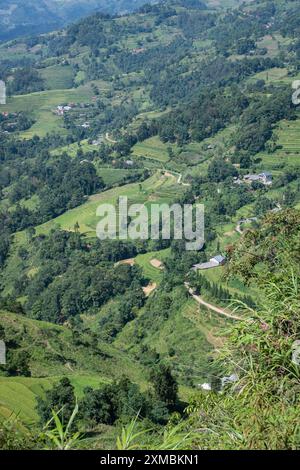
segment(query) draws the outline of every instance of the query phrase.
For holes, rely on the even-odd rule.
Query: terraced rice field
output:
[[[22,423],[30,425],[38,422],[38,415],[36,411],[36,400],[38,396],[43,397],[46,390],[50,389],[61,377],[41,378],[32,378],[16,377],[12,378],[4,377],[0,377],[0,416],[7,418],[13,413],[17,415]],[[78,397],[82,396],[83,390],[85,387],[90,386],[95,388],[104,383],[101,378],[93,376],[72,376],[70,379],[75,388]]]
[[[282,121],[275,132],[278,136],[278,145],[280,148],[271,154],[265,152],[258,155],[262,160],[260,167],[265,169],[276,170],[276,168],[282,169],[287,166],[300,166],[300,112],[298,119],[294,121]]]
[[[64,66],[60,65],[53,65],[40,70],[39,72],[42,77],[45,81],[47,88],[53,90],[59,90],[72,88],[73,84],[73,80],[74,74],[71,66],[67,65]]]
[[[92,237],[96,237],[95,228],[100,219],[96,214],[97,207],[101,204],[113,204],[116,208],[119,196],[127,196],[129,205],[134,203],[141,204],[161,203],[174,201],[183,190],[182,186],[178,185],[174,179],[163,176],[160,172],[157,172],[143,183],[132,183],[120,187],[114,188],[92,196],[88,198],[86,202],[80,206],[68,211],[60,216],[48,222],[37,227],[37,233],[48,233],[52,228],[59,227],[65,230],[73,230],[77,221],[80,227],[79,229],[81,233],[85,233]]]
[[[165,144],[157,137],[152,137],[140,143],[137,143],[133,148],[133,155],[137,157],[143,157],[159,161],[160,162],[167,162],[169,159],[168,151],[168,147],[173,147],[170,145]]]
[[[28,138],[32,138],[33,135],[37,135],[41,137],[53,131],[59,132],[63,134],[67,131],[62,127],[63,122],[62,118],[53,114],[52,110],[61,104],[71,102],[90,102],[93,93],[90,86],[83,86],[75,89],[61,90],[50,90],[23,95],[19,95],[8,98],[8,101],[6,105],[1,107],[2,111],[13,112],[25,111],[32,114],[36,121],[30,129],[21,133],[21,137]]]

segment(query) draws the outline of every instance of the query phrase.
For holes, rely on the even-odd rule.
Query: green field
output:
[[[80,149],[85,153],[95,151],[97,151],[97,146],[88,143],[88,140],[82,140],[80,143],[76,142],[65,146],[59,147],[55,149],[50,152],[53,156],[59,156],[66,152],[69,156],[74,157],[76,156],[79,149]]]
[[[166,257],[170,254],[170,249],[161,250],[156,252],[151,252],[144,254],[138,255],[135,259],[136,264],[140,266],[143,270],[144,275],[151,281],[158,284],[161,282],[163,275],[163,270],[155,267],[151,265],[151,260],[156,259],[163,262]]]
[[[258,80],[264,80],[267,84],[271,83],[286,84],[291,84],[295,80],[299,80],[300,76],[299,74],[295,75],[292,75],[288,73],[288,69],[286,68],[282,68],[274,67],[258,73],[249,78],[248,81],[250,83],[256,82]]]
[[[105,184],[105,185],[110,186],[116,185],[120,183],[125,179],[131,175],[136,173],[138,171],[127,169],[121,169],[107,168],[99,166],[96,166],[97,170],[97,174],[102,178]]]
[[[80,228],[80,232],[85,233],[91,236],[96,236],[95,231],[96,226],[99,219],[96,215],[96,209],[101,204],[112,204],[116,206],[119,196],[128,196],[128,204],[137,203],[156,203],[169,202],[173,200],[183,191],[182,186],[176,184],[176,179],[172,177],[166,177],[157,172],[143,183],[132,183],[103,192],[92,196],[88,198],[87,202],[80,206],[68,211],[60,216],[44,224],[37,227],[37,233],[48,233],[52,228],[59,227],[66,230],[74,230],[74,226],[78,221]]]
[[[270,154],[263,152],[257,155],[256,158],[261,160],[259,167],[260,168],[268,170],[282,170],[282,168],[289,166],[300,166],[300,115],[298,112],[298,119],[294,121],[281,121],[275,130],[275,133],[278,137],[277,145],[280,147],[275,152]]]
[[[133,155],[136,157],[142,157],[151,159],[156,160],[163,163],[167,162],[169,159],[168,151],[168,147],[174,147],[174,146],[166,144],[160,141],[159,137],[155,136],[145,140],[145,141],[136,144],[133,148]]]
[[[36,409],[36,399],[38,396],[43,397],[46,390],[50,388],[62,378],[58,376],[56,377],[45,378],[5,377],[0,377],[0,416],[7,418],[13,413],[18,416],[22,423],[26,425],[36,424],[39,418]],[[99,387],[108,381],[103,381],[100,377],[87,375],[85,376],[71,376],[69,377],[74,387],[78,398],[82,396],[84,388],[88,386],[95,388]]]
[[[45,81],[47,89],[54,90],[60,90],[72,88],[73,84],[73,71],[71,66],[67,65],[64,66],[60,65],[53,65],[39,70],[40,74]]]
[[[25,95],[19,95],[8,98],[7,104],[1,108],[3,111],[12,112],[17,112],[22,111],[27,112],[34,117],[36,121],[30,129],[21,133],[21,137],[30,138],[34,135],[43,136],[53,131],[59,132],[64,134],[67,132],[63,127],[63,119],[52,112],[58,105],[71,102],[90,102],[92,95],[92,91],[90,86],[83,86],[75,89],[63,90],[51,90],[33,93]]]

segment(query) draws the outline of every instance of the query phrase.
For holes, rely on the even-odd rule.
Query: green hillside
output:
[[[21,421],[27,424],[37,421],[36,404],[36,396],[43,396],[44,392],[56,383],[64,376],[68,376],[75,387],[78,397],[82,397],[82,392],[85,387],[98,387],[120,377],[124,374],[139,382],[144,383],[142,376],[142,369],[137,366],[133,371],[130,365],[130,359],[116,348],[95,340],[92,332],[88,330],[80,336],[80,340],[74,338],[74,329],[67,326],[56,326],[51,323],[37,321],[9,312],[0,311],[1,325],[4,330],[4,336],[8,349],[13,341],[15,354],[27,353],[29,357],[29,363],[30,377],[10,377],[0,376],[0,415],[8,417],[12,412],[19,414]],[[3,375],[3,366],[0,370]]]
[[[300,77],[299,4],[291,0],[228,1],[168,0],[161,2],[133,2],[138,11],[128,14],[128,1],[113,1],[109,15],[95,12],[86,18],[87,3],[71,1],[64,7],[55,2],[55,10],[43,4],[45,23],[41,30],[38,19],[30,37],[26,34],[33,18],[16,2],[16,22],[0,34],[0,77],[6,84],[7,101],[0,105],[0,339],[6,343],[8,363],[0,366],[0,447],[19,445],[5,436],[9,415],[18,416],[21,426],[21,448],[27,432],[39,433],[54,409],[69,419],[78,397],[79,410],[74,427],[93,437],[86,448],[112,448],[116,433],[135,419],[139,431],[149,430],[136,447],[156,448],[181,420],[192,439],[181,442],[177,447],[196,449],[292,449],[300,447],[296,425],[299,367],[290,360],[298,333],[299,299],[300,118],[299,107],[293,98]],[[181,208],[205,205],[205,244],[197,251],[186,250],[187,233],[177,237],[171,216],[171,236],[165,240],[162,221],[158,221],[158,239],[122,239],[117,228],[115,240],[97,237],[98,207],[110,203],[119,217],[119,196],[127,197],[128,205],[145,205],[150,216],[152,204],[166,204]],[[32,447],[43,448],[50,443],[34,436]],[[140,226],[132,213],[122,228]],[[0,6],[7,20],[12,20],[10,4]],[[223,377],[232,377],[225,387]]]

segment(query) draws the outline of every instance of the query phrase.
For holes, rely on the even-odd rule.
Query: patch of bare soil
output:
[[[151,260],[150,259],[150,264],[154,267],[158,269],[164,269],[164,267],[163,263],[159,260],[155,258]]]
[[[157,285],[154,281],[153,283],[149,283],[148,286],[143,287],[143,291],[146,297],[147,297],[156,289]]]

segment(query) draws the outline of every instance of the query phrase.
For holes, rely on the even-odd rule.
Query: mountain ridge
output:
[[[20,36],[43,33],[49,32],[56,29],[61,28],[68,24],[92,13],[98,11],[109,14],[122,14],[134,11],[145,4],[147,0],[111,0],[107,2],[104,0],[42,0],[37,2],[36,0],[0,0],[0,41],[13,39]],[[147,3],[154,3],[150,0]]]

